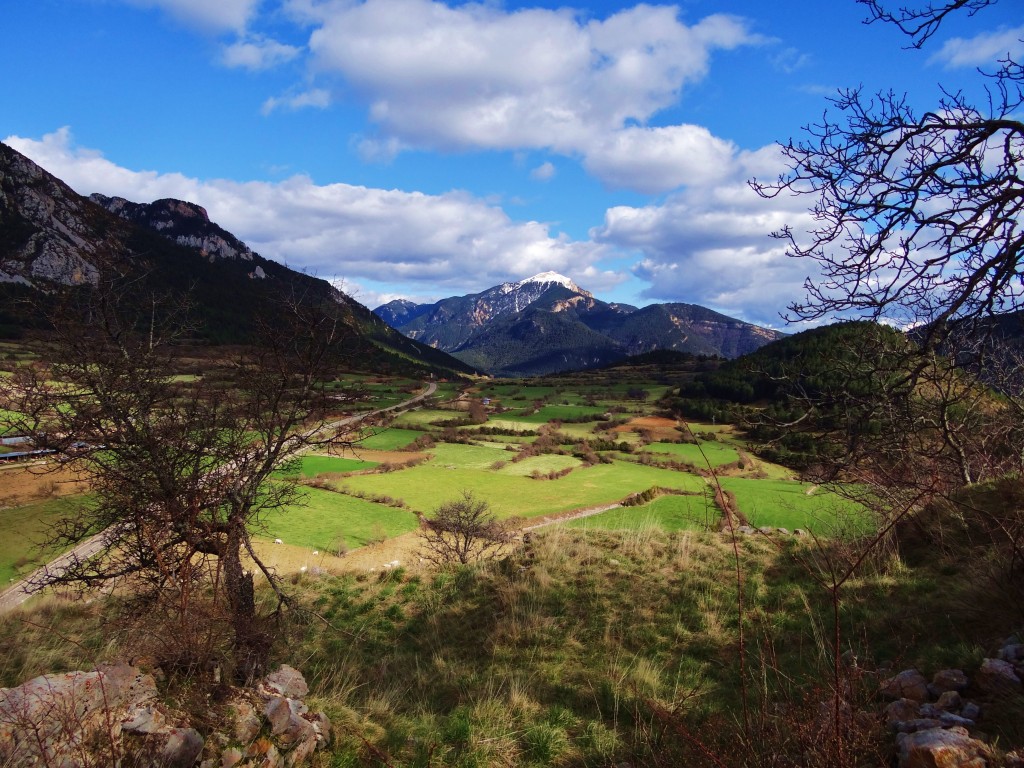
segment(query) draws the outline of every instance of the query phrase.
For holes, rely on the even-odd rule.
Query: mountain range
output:
[[[471,366],[499,376],[537,375],[604,365],[654,350],[668,350],[728,358],[739,357],[786,335],[777,331],[753,325],[696,305],[678,303],[654,304],[643,308],[601,301],[566,277],[554,272],[545,272],[518,282],[507,282],[476,294],[443,299],[431,304],[417,304],[404,300],[392,301],[373,310],[384,321],[407,336],[447,352]]]
[[[45,328],[45,322],[24,307],[39,305],[56,287],[96,284],[105,270],[143,276],[168,293],[190,296],[198,337],[210,342],[244,342],[251,338],[258,321],[274,323],[274,314],[292,294],[310,294],[335,301],[353,324],[352,358],[355,367],[382,372],[452,375],[471,373],[473,368],[437,349],[401,335],[364,306],[323,280],[299,272],[254,253],[245,243],[210,220],[206,210],[193,203],[167,198],[146,204],[96,194],[86,198],[18,152],[0,142],[0,337],[17,335],[30,328]]]
[[[300,291],[332,298],[352,317],[358,339],[353,357],[364,360],[366,367],[381,371],[429,370],[446,375],[481,371],[501,376],[533,375],[605,365],[633,355],[661,349],[732,358],[745,354],[783,335],[691,304],[657,304],[642,308],[601,301],[559,273],[547,272],[478,293],[422,305],[398,300],[371,311],[328,283],[265,258],[209,218],[207,211],[194,203],[168,198],[145,204],[97,194],[85,198],[11,147],[0,144],[0,336],[16,334],[27,328],[44,326],[41,319],[25,312],[21,299],[48,295],[53,287],[96,283],[105,270],[127,270],[146,275],[169,292],[190,295],[199,337],[211,342],[243,342],[250,338],[258,320],[269,321],[282,298]]]

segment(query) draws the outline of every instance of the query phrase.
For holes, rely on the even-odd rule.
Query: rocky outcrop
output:
[[[169,198],[157,200],[152,203],[135,203],[119,197],[110,197],[95,193],[90,196],[90,200],[126,221],[151,229],[183,246],[195,249],[210,260],[229,259],[253,260],[254,254],[246,244],[210,220],[205,208],[194,203]]]
[[[902,768],[983,768],[988,765],[993,751],[985,744],[969,736],[967,730],[961,727],[955,727],[948,730],[935,728],[910,734],[902,734],[899,743],[899,763]]]
[[[984,713],[981,704],[967,698],[968,694],[979,697],[988,706],[996,706],[1008,696],[1022,693],[1021,676],[1024,672],[1024,647],[1014,638],[1009,638],[994,658],[985,658],[972,679],[961,669],[938,670],[929,681],[917,669],[908,669],[880,681],[878,694],[891,702],[885,706],[884,718],[889,729],[896,734],[899,768],[984,768],[988,766],[1024,764],[1014,752],[997,763],[994,751],[983,739],[972,737],[972,730]]]
[[[160,701],[154,677],[128,664],[103,665],[90,672],[79,671],[38,677],[16,688],[0,689],[0,765],[10,768],[44,765],[71,768],[101,765],[150,765],[162,768],[222,768],[229,765],[244,768],[296,768],[307,764],[314,751],[330,742],[331,723],[323,713],[311,713],[302,700],[309,692],[300,672],[285,665],[259,682],[254,689],[231,688],[225,706],[227,729],[202,736],[184,714]]]
[[[172,768],[187,768],[195,763],[204,745],[203,738],[182,719],[157,701],[157,688],[152,676],[126,664],[102,665],[91,672],[80,671],[40,676],[16,688],[0,689],[0,764],[11,766],[59,765],[68,768],[101,764],[117,765],[128,755],[148,759],[152,764]]]
[[[105,233],[97,239],[94,223],[95,214],[91,205],[61,181],[48,174],[21,154],[0,143],[0,228],[4,236],[0,239],[0,282],[17,282],[30,285],[52,282],[68,285],[96,282],[99,272],[94,263],[95,258],[106,249],[118,248],[116,233]]]

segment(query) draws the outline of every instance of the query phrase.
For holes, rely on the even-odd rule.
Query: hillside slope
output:
[[[42,318],[24,310],[22,301],[38,306],[56,287],[95,284],[103,273],[145,275],[149,285],[162,292],[190,297],[198,337],[214,343],[243,342],[251,338],[257,322],[274,322],[274,314],[292,295],[312,295],[333,299],[355,322],[353,358],[368,369],[389,372],[428,370],[445,375],[469,373],[470,367],[440,351],[403,337],[363,306],[325,281],[296,271],[253,252],[241,240],[209,220],[205,209],[190,202],[163,199],[147,205],[96,195],[87,199],[16,151],[0,143],[0,334],[14,335],[27,328],[43,327]]]

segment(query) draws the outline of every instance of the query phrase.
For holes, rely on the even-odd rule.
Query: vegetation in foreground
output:
[[[808,539],[745,537],[738,548],[746,600],[742,614],[737,609],[734,552],[725,534],[646,529],[616,532],[558,527],[534,535],[529,543],[487,563],[434,570],[404,569],[343,576],[304,574],[292,586],[297,602],[278,633],[273,659],[303,669],[312,687],[311,704],[329,712],[339,737],[319,765],[466,766],[507,765],[769,765],[769,755],[795,757],[788,765],[826,765],[820,705],[829,697],[831,600],[816,580],[829,562],[845,561],[857,546],[816,543]],[[858,661],[842,670],[852,703],[873,711],[872,694],[881,670],[915,665],[927,673],[956,664],[970,671],[1006,631],[1008,597],[1021,606],[1019,593],[991,591],[991,562],[920,545],[879,549],[842,594],[842,650]],[[149,616],[146,633],[117,632],[126,604],[117,600],[67,604],[50,599],[32,610],[0,619],[0,641],[6,649],[0,684],[11,685],[40,673],[89,666],[102,659],[152,653],[151,637],[160,619]],[[878,718],[868,717],[847,735],[848,764],[883,764],[893,746]],[[1021,743],[1019,710],[1004,702],[987,716],[985,729],[1002,744]],[[167,693],[205,709],[215,684],[197,670],[188,681],[172,683]],[[745,694],[753,725],[745,730],[739,715]],[[992,504],[1008,491],[992,486],[985,499]]]

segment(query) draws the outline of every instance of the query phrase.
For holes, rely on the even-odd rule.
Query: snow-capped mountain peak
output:
[[[572,280],[565,276],[553,271],[546,271],[520,281],[517,285],[522,286],[531,283],[547,284],[548,283],[558,283],[573,291],[580,291],[580,289]]]

